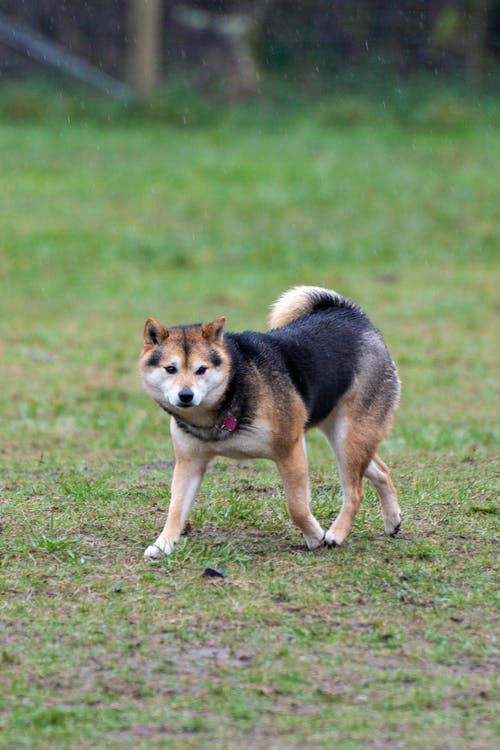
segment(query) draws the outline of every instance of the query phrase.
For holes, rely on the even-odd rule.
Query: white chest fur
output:
[[[180,429],[173,418],[171,424],[171,432],[173,440],[180,449],[187,453],[193,452],[197,454],[204,453],[211,455],[219,455],[231,458],[273,458],[272,444],[272,435],[266,423],[256,422],[249,428],[239,429],[220,440],[214,441],[202,441]]]

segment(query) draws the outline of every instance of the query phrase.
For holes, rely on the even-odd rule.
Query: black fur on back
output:
[[[227,333],[225,339],[232,354],[233,368],[240,369],[240,376],[245,382],[246,401],[252,401],[252,369],[257,366],[260,376],[268,382],[274,391],[277,399],[286,399],[291,386],[298,391],[306,406],[308,416],[307,427],[313,426],[325,419],[353,382],[354,377],[362,372],[364,364],[370,363],[370,372],[365,372],[364,377],[372,389],[377,390],[387,378],[387,374],[394,379],[394,388],[398,387],[396,371],[379,331],[374,327],[364,312],[353,302],[337,294],[317,294],[317,299],[313,301],[313,311],[280,328],[273,329],[267,333],[248,331],[240,333]]]

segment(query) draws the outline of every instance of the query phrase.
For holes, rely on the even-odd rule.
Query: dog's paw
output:
[[[304,535],[308,550],[312,551],[319,548],[323,546],[325,538],[325,533],[320,533],[322,534],[318,536],[314,536]]]
[[[340,531],[334,532],[330,530],[325,534],[324,541],[324,545],[330,548],[340,546],[344,541],[347,535],[348,534],[342,534]]]
[[[339,546],[337,542],[333,539],[327,539],[325,536],[324,542],[324,546],[331,548]]]
[[[385,533],[389,536],[393,537],[397,535],[400,530],[401,526],[401,516],[400,512],[396,512],[387,517],[384,520],[384,527]]]
[[[144,559],[155,560],[161,559],[163,556],[168,555],[172,552],[177,542],[170,542],[159,537],[154,544],[147,547],[144,553]]]
[[[397,535],[401,528],[401,521],[399,521],[392,529],[388,530],[386,530],[386,532],[389,536],[394,537]]]

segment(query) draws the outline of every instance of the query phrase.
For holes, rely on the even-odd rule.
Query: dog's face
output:
[[[170,411],[180,414],[192,409],[209,409],[218,403],[226,390],[229,373],[229,358],[224,342],[223,334],[225,318],[221,317],[212,323],[166,328],[150,317],[146,322],[144,328],[144,344],[139,363],[140,371],[146,391],[159,403]]]

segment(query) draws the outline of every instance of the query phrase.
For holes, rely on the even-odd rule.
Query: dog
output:
[[[169,415],[176,461],[171,486],[171,498],[165,525],[157,540],[143,554],[150,560],[172,552],[179,540],[209,461],[215,456],[274,459],[283,481],[290,516],[302,533],[309,549],[343,544],[349,534],[363,495],[363,477],[369,478],[379,495],[385,532],[392,537],[400,530],[401,515],[396,492],[387,467],[376,452],[379,444],[388,433],[400,394],[400,380],[381,334],[357,304],[334,291],[312,286],[299,286],[286,291],[271,308],[270,329],[267,333],[248,331],[237,333],[226,332],[224,316],[209,323],[166,327],[149,317],[144,326],[144,346],[138,362],[145,390]],[[312,513],[304,432],[314,426],[322,432],[336,455],[343,494],[342,509],[326,533]]]

